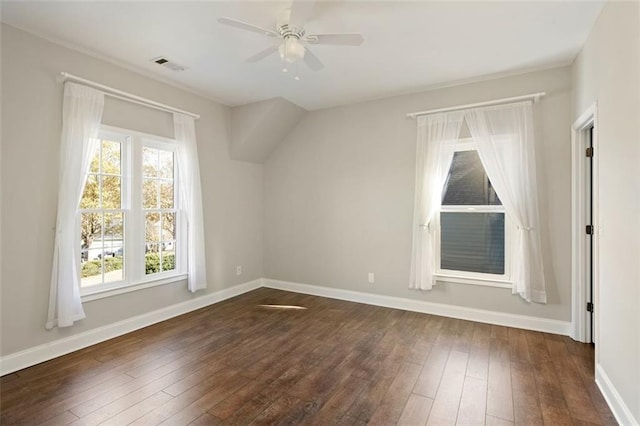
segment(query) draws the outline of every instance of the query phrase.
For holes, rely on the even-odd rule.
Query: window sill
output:
[[[475,285],[482,286],[499,288],[512,289],[512,283],[509,281],[494,280],[492,279],[478,278],[462,277],[458,276],[441,274],[436,274],[436,281],[441,282],[454,283],[458,284]]]
[[[140,290],[153,287],[174,283],[181,281],[186,280],[188,276],[187,274],[180,274],[178,275],[173,275],[131,284],[127,283],[112,287],[106,288],[99,288],[93,289],[81,295],[81,300],[83,303],[108,297]]]

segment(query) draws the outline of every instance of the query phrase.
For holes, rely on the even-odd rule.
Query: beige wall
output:
[[[270,278],[531,316],[570,321],[570,145],[571,77],[569,67],[551,70],[312,112],[308,113],[265,163],[265,277]],[[408,290],[411,246],[415,164],[416,122],[405,118],[405,113],[532,93],[541,91],[548,93],[535,108],[537,119],[538,155],[543,244],[549,304],[544,305],[527,303],[507,289],[447,283],[438,284],[431,292]],[[375,284],[367,283],[367,272],[375,272]]]
[[[202,115],[196,125],[203,191],[209,292],[262,277],[262,165],[230,161],[228,150],[229,109],[211,101],[49,42],[2,24],[2,163],[1,167],[2,221],[1,354],[5,355],[197,297],[205,293],[189,294],[185,281],[85,303],[87,318],[72,328],[48,331],[44,329],[47,311],[57,197],[58,161],[61,125],[62,85],[56,82],[56,75],[65,71]],[[106,123],[172,137],[171,115],[108,99],[104,117]],[[243,275],[235,276],[235,266],[243,264]]]
[[[600,295],[596,308],[600,324],[597,346],[600,365],[638,422],[640,422],[640,201],[640,52],[640,7],[638,2],[609,2],[603,10],[573,67],[574,89],[573,119],[577,119],[592,103],[597,101],[599,151],[596,155],[600,170],[600,201],[599,205],[600,221]]]

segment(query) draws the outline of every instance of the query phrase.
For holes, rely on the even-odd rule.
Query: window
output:
[[[99,136],[99,146],[91,161],[90,169],[82,197],[79,229],[81,249],[80,278],[82,295],[86,295],[145,284],[169,278],[174,281],[185,269],[180,262],[182,244],[178,210],[175,144],[172,140],[104,126]]]
[[[176,218],[174,182],[174,152],[166,149],[143,146],[143,167],[142,171],[143,181],[143,198],[142,207],[144,212],[145,230],[145,249],[146,253],[145,266],[145,274],[150,275],[175,270],[175,251],[176,241],[175,236]]]
[[[438,223],[438,247],[436,259],[439,279],[459,278],[461,282],[486,284],[494,282],[501,286],[509,285],[509,247],[510,223],[500,200],[487,176],[473,142],[459,142],[456,148],[444,188]]]

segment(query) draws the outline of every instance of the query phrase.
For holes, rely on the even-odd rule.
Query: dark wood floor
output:
[[[260,288],[241,296],[0,378],[1,424],[19,424],[146,425],[163,423],[168,425],[269,424],[361,425],[366,424],[445,425],[449,424],[524,425],[616,424],[593,380],[593,347],[577,343],[565,337]],[[268,309],[259,304],[287,304],[308,307],[304,310]]]

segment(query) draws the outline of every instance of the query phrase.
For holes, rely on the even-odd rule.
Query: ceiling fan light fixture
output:
[[[279,51],[281,59],[289,63],[293,63],[303,59],[305,54],[306,50],[304,46],[297,37],[288,37],[283,44],[279,47]]]

